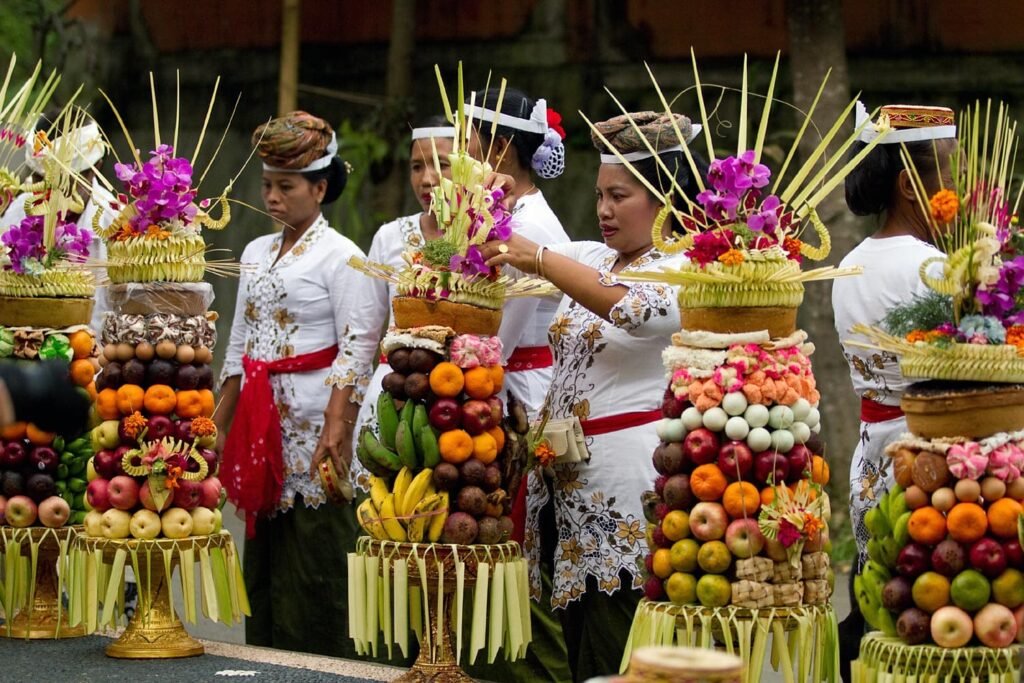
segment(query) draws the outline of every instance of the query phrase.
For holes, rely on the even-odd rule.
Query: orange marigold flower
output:
[[[192,436],[196,437],[211,436],[217,433],[216,424],[209,418],[201,416],[199,417],[193,418],[190,429]]]
[[[166,485],[168,489],[175,489],[179,488],[178,478],[180,477],[183,472],[181,467],[176,466],[172,466],[168,468],[166,479]]]
[[[805,535],[808,539],[814,539],[822,529],[824,525],[820,519],[809,513],[805,513],[804,518],[803,530]]]
[[[168,238],[171,236],[171,232],[160,228],[158,225],[152,224],[147,227],[146,236],[149,239],[156,239],[163,240]]]
[[[744,262],[745,258],[743,253],[736,249],[730,249],[718,257],[718,261],[726,265],[732,266],[733,265],[738,265]]]
[[[122,427],[125,435],[132,439],[138,439],[149,422],[139,411],[135,411],[129,416],[124,419]]]
[[[906,340],[911,343],[915,343],[921,341],[927,341],[927,335],[925,331],[919,330],[914,330],[906,335]]]
[[[782,245],[784,249],[793,260],[800,256],[800,251],[802,247],[802,241],[794,237],[789,236],[785,237]]]
[[[1006,343],[1017,347],[1019,355],[1024,355],[1024,325],[1016,324],[1007,329],[1006,338]]]
[[[959,208],[959,199],[955,193],[948,189],[942,189],[930,198],[930,210],[932,218],[941,223],[948,223],[952,221],[956,218]]]
[[[556,455],[554,451],[546,442],[541,442],[535,449],[534,454],[538,462],[542,467],[546,467],[552,463],[555,459]]]

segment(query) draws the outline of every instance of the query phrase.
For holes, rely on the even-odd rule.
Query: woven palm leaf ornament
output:
[[[664,207],[652,228],[652,244],[663,253],[685,253],[690,259],[686,265],[670,270],[620,275],[619,279],[658,281],[680,286],[680,304],[683,309],[773,307],[795,309],[803,299],[803,283],[856,274],[859,269],[826,267],[801,269],[802,260],[820,261],[828,257],[831,246],[827,230],[816,211],[818,204],[842,183],[846,176],[888,133],[886,121],[861,123],[851,134],[843,134],[857,101],[851,101],[829,128],[811,154],[801,163],[796,156],[828,80],[826,75],[779,170],[775,173],[764,163],[763,152],[770,119],[779,64],[777,56],[753,144],[749,147],[746,126],[749,96],[747,66],[744,61],[736,155],[717,158],[701,79],[694,55],[693,70],[707,158],[711,161],[707,178],[700,177],[690,147],[671,113],[670,105],[652,72],[647,69],[666,115],[670,115],[685,158],[701,192],[693,202],[673,179],[668,190],[653,187],[587,120],[595,134],[652,194],[662,197]],[[879,134],[860,151],[843,163],[862,129],[873,124]],[[685,234],[676,238],[665,238],[663,228],[668,217],[673,215]],[[674,177],[649,140],[640,135],[667,178]],[[816,247],[802,238],[812,231],[820,244]],[[826,157],[826,149],[835,143],[839,146],[831,157]],[[677,195],[683,199],[684,208],[677,208],[672,202]],[[627,118],[629,113],[615,100]],[[633,128],[640,131],[635,121],[630,118]]]
[[[25,203],[26,215],[21,221],[5,226],[0,239],[4,254],[0,257],[0,297],[58,297],[91,298],[95,292],[96,278],[91,268],[96,264],[89,251],[93,233],[67,220],[70,214],[82,212],[83,204],[72,168],[75,157],[81,153],[79,143],[85,139],[77,133],[86,129],[87,115],[70,103],[57,117],[50,131],[56,135],[56,141],[51,143],[47,131],[39,131],[32,136],[33,154],[43,159],[44,178],[34,183],[22,183],[20,189],[32,192]]]
[[[119,160],[114,166],[115,179],[125,188],[121,193],[108,178],[96,178],[117,198],[108,209],[116,215],[106,228],[100,222],[103,211],[95,214],[93,229],[107,242],[108,254],[107,271],[113,283],[168,282],[201,282],[206,272],[221,275],[236,275],[239,267],[229,260],[210,260],[206,258],[207,247],[201,235],[202,229],[221,230],[229,224],[231,217],[228,197],[238,176],[252,158],[252,152],[243,166],[216,197],[199,199],[199,190],[218,155],[230,124],[230,119],[203,172],[194,180],[219,86],[219,77],[215,82],[206,114],[194,149],[190,157],[182,155],[179,148],[180,100],[176,101],[173,136],[169,143],[162,138],[155,84],[150,74],[152,103],[154,147],[144,159],[119,112],[105,92],[100,91],[113,111],[133,158],[124,164]]]
[[[1011,190],[1018,142],[1016,127],[1005,104],[988,102],[983,105],[979,102],[960,115],[957,144],[950,158],[952,184],[930,195],[904,148],[901,155],[911,178],[919,206],[930,227],[935,245],[947,255],[926,260],[920,267],[920,276],[931,292],[891,311],[883,322],[883,329],[858,324],[851,331],[869,338],[871,344],[854,343],[899,354],[902,374],[909,378],[1024,383],[1024,236],[1020,233],[1017,216],[1023,185]]]
[[[442,175],[435,139],[431,138],[434,162],[440,181],[434,189],[431,207],[441,234],[440,238],[425,243],[402,254],[406,266],[399,268],[355,258],[348,263],[366,274],[395,284],[399,296],[465,304],[493,310],[500,310],[506,297],[551,295],[556,290],[546,281],[534,278],[514,278],[502,273],[499,267],[486,267],[480,247],[486,240],[507,240],[512,230],[512,213],[503,206],[504,190],[488,186],[494,170],[488,162],[474,158],[469,152],[470,143],[480,122],[473,119],[475,92],[466,107],[461,62],[458,67],[457,106],[452,106],[439,68],[435,67],[446,118],[455,130],[451,152],[448,156],[451,171],[450,178]],[[506,84],[502,78],[495,110],[500,111]],[[498,121],[490,123],[490,141],[495,141]],[[492,157],[488,149],[485,159]]]

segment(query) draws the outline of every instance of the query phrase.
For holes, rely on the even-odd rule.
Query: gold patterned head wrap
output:
[[[643,153],[648,152],[648,148],[641,137],[640,132],[655,150],[663,151],[682,144],[676,134],[671,118],[664,114],[650,111],[620,115],[595,124],[590,135],[596,148],[603,153],[610,152],[594,131],[599,131],[620,154]],[[680,114],[673,115],[680,132],[688,142],[693,139],[695,131],[690,119]]]
[[[264,170],[294,172],[307,172],[327,168],[337,151],[337,144],[334,132],[330,125],[322,119],[302,111],[296,111],[270,121],[258,127],[254,133],[252,140],[263,163]]]

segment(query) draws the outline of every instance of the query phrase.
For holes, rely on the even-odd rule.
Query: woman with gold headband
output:
[[[267,212],[281,229],[253,240],[245,247],[234,318],[224,365],[221,403],[215,416],[221,436],[227,434],[220,475],[230,498],[246,517],[245,575],[253,612],[245,624],[248,644],[353,657],[355,653],[347,632],[347,580],[340,560],[344,548],[353,547],[358,528],[352,508],[326,505],[324,490],[310,473],[318,452],[328,452],[341,472],[346,472],[341,454],[349,451],[355,412],[351,386],[339,387],[352,368],[348,346],[352,293],[364,286],[363,277],[346,265],[350,257],[364,255],[353,242],[330,227],[320,207],[337,199],[346,185],[347,169],[337,155],[336,137],[328,122],[304,112],[295,112],[260,126],[252,137],[263,163],[262,195]]]
[[[892,105],[881,108],[881,114],[893,129],[845,179],[846,204],[855,215],[876,217],[877,229],[842,259],[841,267],[862,266],[863,276],[837,279],[831,286],[835,325],[848,360],[853,387],[861,401],[860,437],[849,472],[851,522],[861,562],[866,561],[866,546],[869,534],[864,521],[866,513],[894,483],[891,461],[884,453],[887,444],[907,432],[907,424],[900,407],[900,398],[910,382],[902,378],[897,357],[890,353],[851,346],[850,328],[856,324],[878,325],[890,310],[928,292],[918,272],[924,260],[945,255],[935,247],[930,221],[919,208],[913,179],[900,154],[904,148],[929,197],[941,187],[951,187],[950,157],[956,146],[956,132],[952,110],[939,107],[915,107]],[[849,662],[856,657],[865,626],[855,600],[851,598],[852,614],[840,625],[843,678],[849,680]],[[853,150],[854,155],[878,134],[874,127],[866,126]],[[857,126],[867,118],[867,111],[859,104]]]
[[[547,278],[565,293],[547,337],[554,355],[553,382],[546,401],[552,424],[579,421],[588,453],[575,462],[554,461],[554,481],[547,481],[539,469],[530,474],[526,547],[534,580],[539,552],[554,553],[554,582],[552,603],[561,618],[574,681],[618,670],[640,592],[646,528],[640,496],[656,476],[649,455],[658,443],[654,423],[660,418],[661,386],[665,378],[660,354],[679,327],[680,316],[676,288],[658,283],[621,283],[616,274],[674,266],[685,256],[666,256],[653,247],[651,229],[663,204],[628,171],[619,157],[594,138],[602,157],[596,184],[596,208],[603,242],[578,242],[548,247],[514,234],[505,246],[491,241],[483,249],[489,265],[509,265]],[[659,156],[656,160],[624,115],[596,125],[604,136],[654,187],[671,187],[667,171],[692,200],[698,190],[675,132],[677,127],[689,143],[700,129],[678,114],[675,122],[652,111],[630,114]],[[553,522],[547,505],[553,500]]]

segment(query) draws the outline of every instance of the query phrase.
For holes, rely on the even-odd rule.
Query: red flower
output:
[[[547,122],[548,128],[558,133],[563,140],[566,138],[566,133],[563,127],[560,125],[562,121],[562,116],[556,111],[549,108],[546,112]]]

